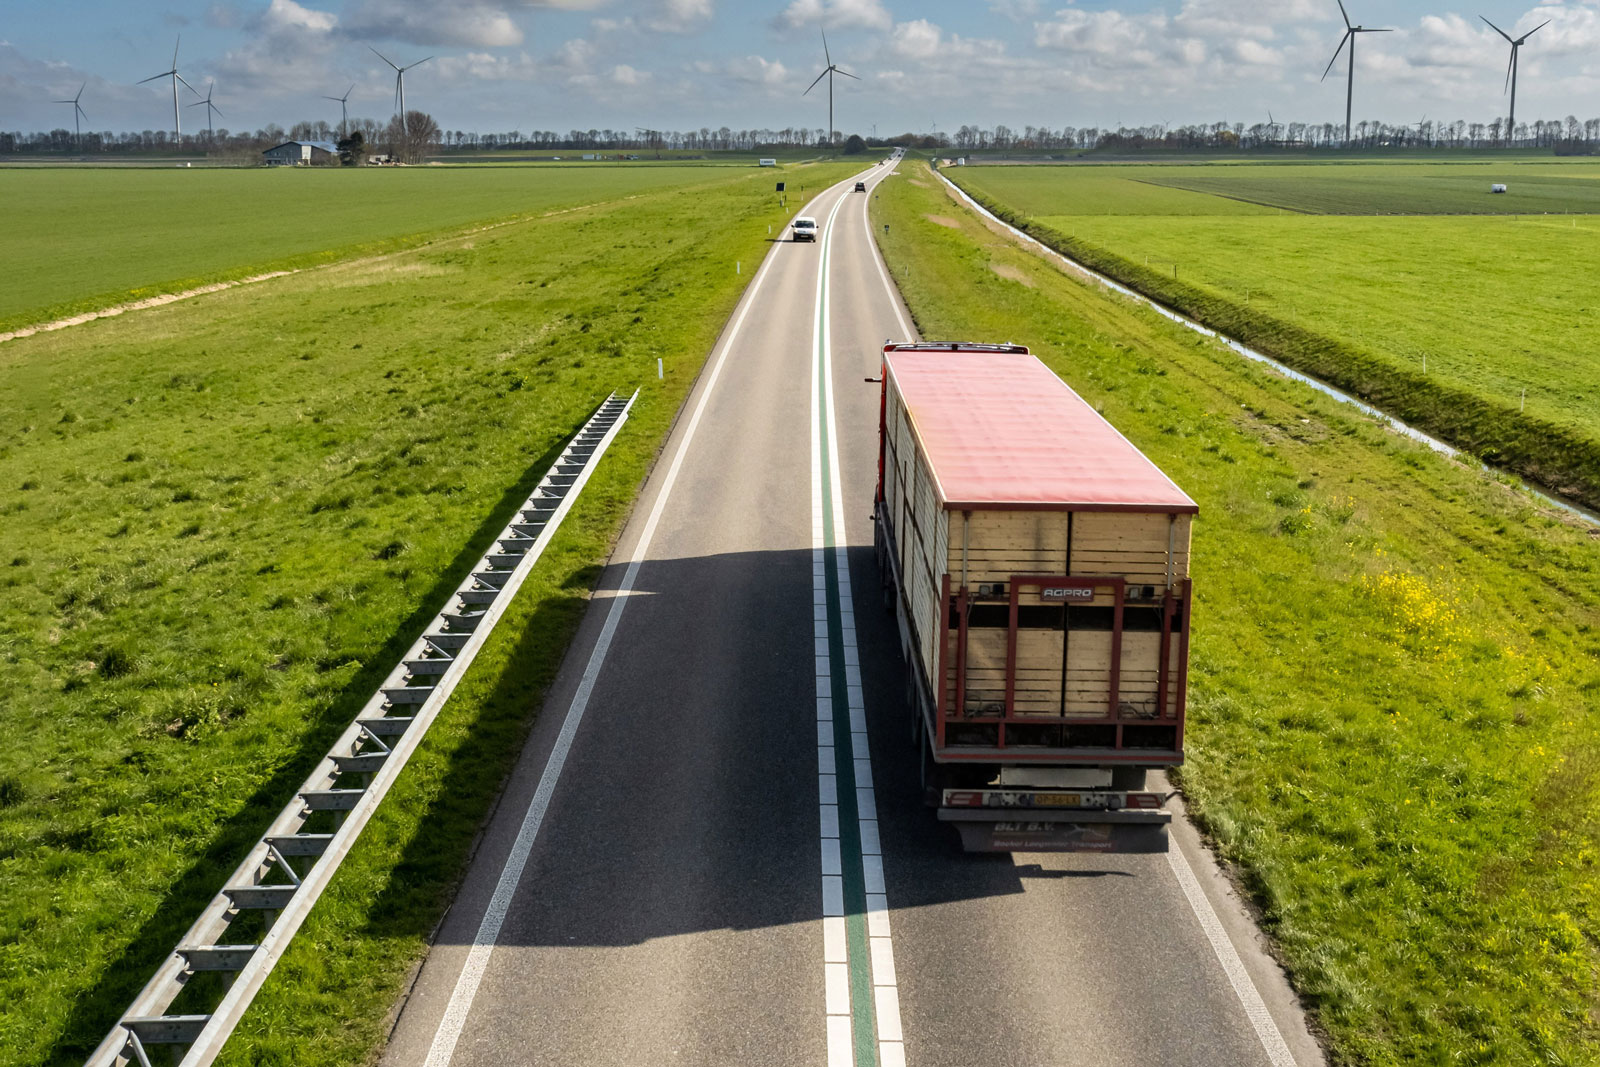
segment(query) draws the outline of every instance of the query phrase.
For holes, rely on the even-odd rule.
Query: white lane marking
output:
[[[819,298],[823,311],[818,326],[822,380],[819,384],[827,421],[829,480],[833,490],[831,504],[836,543],[834,554],[852,750],[852,769],[856,771],[858,829],[863,846],[860,858],[867,899],[869,956],[880,1064],[901,1067],[906,1063],[888,916],[868,739],[849,571],[847,526],[836,419],[831,352],[831,277],[819,276]],[[819,430],[813,417],[814,561],[821,560],[825,545],[822,510]],[[841,198],[830,213],[823,237],[824,249],[830,252],[836,218],[845,201]],[[868,232],[868,245],[876,262],[876,247]],[[873,846],[871,853],[865,847],[869,839]]]
[[[445,1067],[450,1062],[466,1021],[576,734],[642,564],[696,432],[735,341],[770,269],[786,245],[780,241],[760,268],[724,341],[663,481],[619,588],[613,595],[607,616],[542,774],[449,1001],[425,1063],[426,1067]]]
[[[832,679],[824,550],[824,503],[822,494],[821,423],[818,415],[814,360],[807,360],[807,377],[811,379],[810,456],[812,499],[814,648],[818,735],[820,830],[824,855],[841,853],[832,693]],[[828,1038],[828,1067],[855,1067],[852,1016],[848,984],[848,952],[841,859],[840,869],[823,869],[825,1016]],[[814,356],[821,303],[823,297],[826,231],[819,242],[817,304],[813,310]],[[839,974],[843,976],[843,996],[835,989]]]
[[[1296,1067],[1296,1062],[1282,1035],[1192,870],[1177,841],[1169,842],[1167,854],[1170,865],[1183,892],[1232,986],[1271,1064],[1275,1067]]]

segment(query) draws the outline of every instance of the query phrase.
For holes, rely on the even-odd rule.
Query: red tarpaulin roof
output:
[[[1019,507],[1070,510],[1127,510],[1171,513],[1198,512],[1197,505],[1147,458],[1037,358],[1023,351],[1002,352],[891,350],[885,353],[886,365],[903,398],[920,445],[929,459],[945,508]]]

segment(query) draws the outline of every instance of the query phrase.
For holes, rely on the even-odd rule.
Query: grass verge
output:
[[[980,223],[923,174],[887,183],[873,205],[886,258],[924,336],[1025,342],[1201,503],[1193,554],[1197,601],[1185,795],[1224,856],[1235,863],[1339,1065],[1593,1063],[1600,1055],[1600,736],[1591,714],[1600,685],[1600,577],[1595,534],[1501,482],[1439,456],[1160,317],[1070,277]]]
[[[1567,425],[1519,412],[1517,408],[1397,364],[1383,353],[1317,332],[1239,299],[1169,275],[1170,265],[1145,265],[1022,215],[956,174],[966,192],[998,217],[1054,249],[1179,312],[1300,370],[1361,398],[1408,423],[1500,467],[1506,468],[1593,508],[1600,508],[1600,440]]]
[[[588,591],[666,430],[751,272],[767,248],[767,226],[782,232],[768,171],[515,224],[375,261],[361,261],[7,344],[0,355],[0,686],[8,694],[0,720],[0,994],[0,1064],[81,1063],[401,651],[408,645],[568,437],[607,392],[643,387],[633,418],[230,1044],[227,1062],[310,1064],[363,1061],[382,1040],[384,1015],[450,897],[451,887],[587,600]],[[814,168],[819,184],[854,167]]]
[[[82,169],[0,170],[0,196],[13,208],[14,224],[8,231],[8,254],[0,265],[0,332],[112,306],[273,271],[303,269],[341,260],[411,248],[469,225],[521,217],[707,183],[723,176],[696,165],[588,166],[376,169],[305,168],[96,170]],[[790,181],[808,172],[786,167]]]

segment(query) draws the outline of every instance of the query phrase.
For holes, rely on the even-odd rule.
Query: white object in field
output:
[[[1495,194],[1502,194],[1507,192],[1507,185],[1500,183],[1494,183],[1491,187],[1491,192]]]
[[[757,164],[761,167],[777,167],[777,162],[775,158],[760,158]]]

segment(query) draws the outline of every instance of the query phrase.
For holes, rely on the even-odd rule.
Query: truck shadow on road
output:
[[[497,943],[526,946],[621,946],[715,930],[752,930],[815,922],[822,912],[810,550],[794,549],[648,561],[643,564]],[[902,687],[905,671],[891,617],[880,609],[871,547],[852,552],[858,633],[891,906],[897,910],[1023,894],[1029,882],[1138,878],[1151,857],[1046,858],[964,854],[953,831],[923,808]],[[470,944],[500,871],[624,568],[612,565],[601,574],[589,613],[534,730],[525,769],[508,787],[452,913],[433,935],[440,944]],[[482,773],[468,745],[437,792],[442,804]],[[437,842],[425,831],[407,845],[400,870],[436,869]],[[392,915],[420,915],[414,907],[389,907],[382,897],[371,910],[374,936],[430,932],[396,929]],[[421,887],[399,878],[389,890],[398,903]],[[513,660],[536,653],[540,636],[530,629]],[[489,699],[529,698],[525,688]]]

